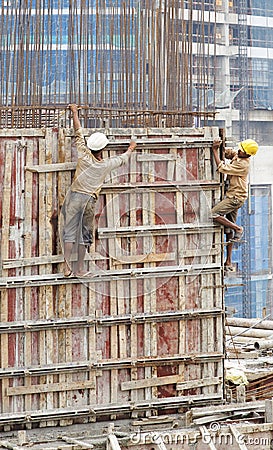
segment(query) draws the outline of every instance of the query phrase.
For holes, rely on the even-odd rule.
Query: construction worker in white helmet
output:
[[[78,106],[70,103],[69,107],[72,113],[78,159],[74,179],[70,191],[65,200],[62,210],[64,218],[63,237],[64,253],[64,277],[75,276],[83,277],[91,275],[84,268],[84,260],[86,252],[86,248],[90,247],[93,241],[95,207],[103,182],[109,173],[120,166],[127,163],[132,153],[136,147],[136,142],[131,141],[127,151],[121,155],[104,159],[102,157],[102,150],[106,147],[109,142],[104,133],[98,132],[92,134],[87,140],[87,145],[86,145],[78,115]],[[71,257],[72,251],[75,244],[77,245],[78,258],[75,267],[72,271]]]
[[[250,166],[250,157],[255,155],[258,150],[258,143],[251,139],[246,139],[238,144],[238,149],[236,150],[229,148],[225,149],[225,158],[231,160],[230,162],[220,161],[218,149],[220,145],[220,140],[214,140],[212,148],[215,161],[217,166],[217,170],[222,173],[227,175],[228,181],[228,188],[225,194],[225,198],[213,207],[211,213],[214,221],[224,226],[227,242],[226,260],[224,266],[226,272],[231,272],[237,270],[232,264],[232,248],[234,242],[240,242],[244,232],[244,228],[236,224],[238,210],[242,207],[248,196],[248,177]]]

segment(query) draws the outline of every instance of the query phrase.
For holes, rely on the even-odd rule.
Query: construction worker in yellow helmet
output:
[[[244,232],[244,228],[236,224],[238,210],[242,207],[248,196],[248,177],[250,166],[250,157],[256,155],[258,148],[257,142],[251,139],[247,139],[238,143],[238,149],[226,148],[224,153],[225,159],[231,160],[228,162],[220,160],[218,149],[220,145],[220,140],[214,140],[212,148],[215,161],[219,172],[227,175],[228,183],[228,188],[225,194],[225,198],[213,207],[211,212],[213,220],[217,223],[223,225],[225,229],[226,238],[228,243],[227,248],[227,252],[225,264],[225,271],[227,272],[236,270],[232,263],[232,248],[234,242],[240,242]]]
[[[257,142],[251,139],[248,139],[243,141],[238,144],[239,149],[240,149],[248,155],[251,156],[257,155],[256,154],[258,150],[258,146]]]

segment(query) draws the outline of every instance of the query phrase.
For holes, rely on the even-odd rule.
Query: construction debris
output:
[[[249,319],[230,317],[226,317],[226,345],[228,354],[231,358],[232,354],[236,357],[246,357],[247,353],[249,358],[254,358],[260,353],[266,350],[268,354],[272,354],[273,344],[273,321],[264,319]],[[260,351],[258,354],[257,351]]]

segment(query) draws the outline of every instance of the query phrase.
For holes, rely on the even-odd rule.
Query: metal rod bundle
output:
[[[194,18],[192,12],[192,5],[176,0],[103,0],[99,2],[88,0],[73,2],[66,0],[30,1],[21,3],[17,0],[2,1],[0,24],[1,48],[0,83],[0,104],[7,107],[22,106],[64,105],[73,102],[84,105],[114,109],[119,108],[127,111],[144,110],[198,112],[207,110],[207,90],[212,80],[209,73],[210,61],[214,56],[207,45],[204,10],[204,3],[200,2],[198,17]],[[193,124],[193,118],[190,114],[178,119],[178,123],[187,126]],[[211,32],[215,28],[211,22]],[[134,116],[131,121],[138,122]]]

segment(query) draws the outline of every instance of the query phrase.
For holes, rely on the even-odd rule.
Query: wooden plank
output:
[[[92,409],[97,416],[104,416],[108,414],[126,414],[131,412],[132,408],[131,402],[124,402],[122,401],[118,404],[104,403],[103,405],[95,404],[85,405],[62,409],[58,408],[51,410],[41,410],[29,411],[27,415],[24,411],[18,413],[0,414],[0,426],[7,424],[11,425],[16,424],[24,424],[28,421],[39,423],[41,421],[52,419],[59,420],[63,418],[82,418],[90,415]],[[181,406],[187,407],[194,404],[201,405],[209,401],[220,402],[220,399],[216,395],[214,396],[207,397],[203,395],[198,396],[192,395],[194,396],[186,396],[178,398],[173,397],[158,399],[152,399],[150,403],[146,401],[139,402],[133,406],[140,411],[148,410],[146,408],[161,409],[159,410],[174,408]]]
[[[52,254],[52,227],[50,222],[52,210],[52,174],[42,173],[39,178],[39,255],[45,255]],[[53,336],[52,331],[39,331],[40,358],[41,364],[49,364],[54,362],[54,353]],[[46,285],[40,287],[39,292],[39,316],[44,319],[53,317],[52,286]],[[46,134],[45,139],[39,141],[39,163],[47,163],[52,160],[52,130],[46,129]],[[54,409],[53,394],[40,393],[40,409]],[[39,271],[40,275],[52,273],[52,269],[49,265],[39,266]],[[40,384],[53,383],[53,376],[49,375],[40,379]],[[55,426],[55,421],[44,422],[40,422],[40,427],[49,426]]]
[[[108,414],[127,414],[131,412],[132,408],[131,402],[124,402],[122,401],[118,404],[105,403],[101,405],[96,403],[85,406],[85,405],[63,409],[57,408],[53,410],[41,410],[29,411],[27,415],[24,411],[18,413],[0,414],[0,425],[2,426],[7,424],[11,425],[16,424],[24,424],[28,421],[39,423],[51,419],[59,420],[63,418],[81,418],[89,416],[93,412],[98,416],[104,416]],[[198,406],[204,404],[208,401],[220,402],[221,400],[217,395],[211,396],[200,395],[186,396],[178,398],[173,397],[158,399],[152,399],[151,402],[144,401],[136,403],[134,407],[143,412],[151,408],[159,410],[177,408],[180,406],[187,407],[194,404]]]
[[[205,442],[210,450],[217,450],[217,449],[214,444],[212,436],[210,432],[207,428],[206,426],[201,426],[199,427],[201,434],[202,438],[202,442]]]
[[[116,285],[117,307],[117,312],[119,316],[125,314],[125,301],[126,297],[125,292],[126,287],[125,285],[129,282],[118,278]],[[127,355],[127,337],[126,328],[124,324],[120,324],[117,329],[118,337],[118,342],[119,354],[121,358],[125,358]],[[122,201],[120,196],[112,195],[113,209],[113,222],[120,225],[122,212]],[[117,255],[117,259],[119,259],[120,255],[123,251],[121,239],[116,238],[114,244],[115,248],[114,259]],[[120,265],[116,265],[117,269],[122,267],[121,263]]]
[[[76,162],[66,162],[64,163],[58,163],[33,165],[33,166],[29,165],[25,166],[25,170],[28,171],[38,173],[49,173],[63,171],[68,171],[75,170],[76,168]]]
[[[133,321],[130,328],[130,349],[132,357],[137,358],[141,351],[140,346],[140,338],[138,334],[138,325]],[[138,282],[133,276],[130,280],[130,289],[131,293],[130,298],[130,310],[132,317],[136,317],[138,310]],[[135,190],[130,193],[129,204],[129,214],[130,222],[129,222],[131,226],[137,226],[137,221],[138,195]],[[130,160],[131,168],[130,179],[131,183],[135,183],[137,178],[137,157],[136,153],[133,153]],[[131,255],[137,255],[137,236],[133,236],[130,240],[130,249]],[[130,377],[131,381],[138,380],[138,370],[136,367],[132,367],[130,371]],[[139,398],[139,393],[136,389],[131,392],[131,398],[132,402],[137,402]],[[132,417],[136,418],[139,414],[135,411],[132,412]],[[136,265],[133,261],[130,263],[132,269],[136,269]]]
[[[5,149],[5,160],[4,175],[2,197],[2,209],[5,213],[2,218],[2,228],[1,251],[1,258],[9,258],[9,235],[10,213],[10,204],[11,190],[12,168],[12,163],[14,150],[12,144],[6,142]]]
[[[142,208],[143,226],[154,226],[156,222],[156,215],[155,192],[149,191],[147,193],[143,193],[142,200]],[[153,322],[149,324],[144,324],[144,354],[151,356],[158,354],[158,345],[157,326]],[[153,312],[157,310],[157,298],[156,294],[157,290],[157,281],[155,277],[150,279],[144,280],[144,293],[143,305],[144,311],[148,311]],[[154,182],[156,175],[155,161],[148,161],[142,163],[142,171],[143,181]],[[153,235],[143,236],[143,249],[144,253],[148,253],[156,249],[156,243]],[[156,386],[145,387],[145,398],[158,398],[158,390]],[[158,369],[157,366],[152,366],[151,368],[145,367],[145,378],[156,378]],[[143,267],[148,267],[157,268],[156,263],[154,262],[146,262]],[[146,413],[147,417],[151,416],[152,412],[151,410]],[[147,150],[145,149],[144,155]]]
[[[214,325],[213,318],[209,317],[201,321],[200,320],[201,328],[201,352],[205,349],[208,351],[214,351],[215,342],[217,338],[217,334],[218,330],[215,331]],[[213,275],[209,274],[205,274],[200,276],[200,282],[201,286],[207,289],[200,289],[200,299],[201,307],[209,307],[214,304],[214,291],[213,284],[214,282]],[[213,378],[215,372],[215,368],[213,364],[207,364],[202,365],[202,373],[200,373],[200,377],[205,379],[209,378]],[[214,388],[213,383],[211,384],[205,384],[201,392],[204,393],[208,393],[213,392]]]
[[[46,219],[46,210],[45,201],[46,183],[45,174],[39,177],[38,193],[39,209],[38,221],[39,227],[38,246],[39,254],[43,255],[46,254],[46,236],[45,227],[47,222]],[[38,301],[39,313],[39,318],[43,319],[47,319],[46,295],[45,290],[47,286],[42,286],[39,290]],[[40,364],[43,365],[47,364],[46,353],[46,331],[41,331],[38,338],[39,340],[38,344],[39,348],[40,360]],[[45,160],[45,144],[44,139],[39,139],[39,162],[44,164]],[[48,409],[46,398],[46,395],[43,393],[39,395],[39,409],[44,410]],[[41,384],[47,384],[47,376],[41,376],[39,380]],[[46,265],[40,267],[39,274],[43,276],[46,272]],[[45,422],[40,422],[40,427],[44,427],[48,424]]]
[[[126,227],[119,227],[99,228],[98,232],[100,238],[109,237],[114,237],[114,234],[120,235],[124,234],[125,236],[131,233],[143,233],[143,236],[146,236],[151,233],[158,234],[173,234],[177,235],[178,233],[182,234],[186,232],[187,233],[191,233],[197,235],[203,232],[213,232],[213,226],[210,224],[200,224],[197,229],[195,224],[186,223],[182,224],[182,222],[180,227],[176,224],[154,225],[148,224],[139,226],[135,228],[130,226]],[[150,253],[150,247],[149,250]]]
[[[116,450],[121,450],[121,448],[118,441],[117,437],[113,433],[109,433],[111,434],[108,434],[108,441],[109,447],[107,446],[109,449]]]
[[[211,415],[220,414],[224,412],[234,412],[234,403],[230,404],[227,404],[219,406],[215,405],[213,406],[209,406],[202,408],[193,408],[192,410],[192,414],[194,418],[198,418]],[[265,406],[264,401],[249,401],[251,402],[236,403],[236,411],[247,411],[264,409]]]
[[[110,145],[114,146],[118,143],[124,143],[127,147],[133,134],[137,139],[144,143],[157,142],[168,142],[177,139],[181,141],[181,137],[184,136],[184,142],[198,142],[202,145],[208,143],[212,144],[211,133],[209,127],[202,128],[202,127],[193,128],[185,127],[167,127],[163,129],[159,127],[139,128],[131,128],[109,128],[107,131],[109,137],[114,137],[111,140]],[[3,129],[0,129],[0,137],[44,137],[45,133],[45,128],[7,128]],[[87,136],[96,131],[105,132],[105,128],[83,128],[83,134]],[[65,131],[67,137],[74,138],[74,130],[71,128],[66,128]],[[158,138],[152,138],[149,136],[161,136]],[[206,134],[206,128],[208,128],[208,134]],[[216,128],[216,133],[220,129]],[[127,135],[129,139],[124,139]]]
[[[24,250],[24,257],[31,259],[32,253],[32,225],[33,203],[33,174],[30,172],[25,172],[25,190],[24,209],[25,213],[24,228],[24,233],[25,237],[24,242],[25,243]],[[25,366],[31,366],[33,357],[32,342],[32,336],[31,332],[26,332],[25,339]],[[31,320],[33,314],[32,307],[32,291],[31,286],[25,289],[24,297],[25,299],[25,320]],[[33,160],[33,141],[30,141],[26,149],[26,163],[31,164]],[[25,410],[32,410],[32,399],[30,395],[26,395],[24,399],[25,403]],[[31,266],[27,266],[24,271],[24,276],[31,276]],[[26,386],[31,386],[31,377],[27,375],[26,376],[24,381]],[[28,425],[29,428],[32,425]]]
[[[153,278],[155,274],[159,277],[163,277],[173,275],[179,276],[182,275],[186,276],[192,274],[198,275],[201,270],[208,273],[221,269],[218,264],[213,264],[206,266],[199,265],[175,266],[147,267],[136,269],[132,269],[112,270],[93,273],[90,278],[86,277],[84,279],[85,284],[88,283],[99,283],[104,280],[107,281],[115,280],[121,277],[129,278],[134,277],[141,279],[146,279]],[[3,289],[19,287],[40,286],[64,284],[75,284],[82,283],[82,278],[73,277],[69,278],[64,278],[62,273],[56,274],[42,274],[33,276],[32,278],[23,276],[21,277],[12,277],[0,278],[0,285]]]
[[[175,180],[175,172],[177,156],[177,148],[174,148],[170,149],[170,156],[172,157],[170,161],[168,162],[167,167],[167,180]]]
[[[6,395],[11,396],[23,395],[36,394],[54,392],[73,391],[73,390],[94,388],[94,381],[84,381],[82,382],[72,382],[50,383],[45,385],[41,384],[37,385],[19,386],[15,387],[10,387],[6,389]]]
[[[161,154],[157,153],[157,154],[150,153],[148,154],[137,154],[137,160],[138,162],[142,162],[161,161],[175,161],[176,159],[176,155],[171,153],[167,154]]]
[[[8,269],[31,266],[49,264],[53,264],[62,263],[64,259],[63,255],[53,255],[49,256],[43,256],[17,259],[8,259],[2,261],[2,265],[3,269]],[[160,254],[152,253],[148,255],[132,253],[131,255],[124,255],[117,257],[112,255],[113,261],[113,265],[124,264],[131,264],[141,262],[155,262],[170,261],[175,259],[176,255],[175,253],[158,253]],[[190,250],[184,250],[184,257],[201,256],[207,256],[208,249],[199,249],[195,250],[194,249]],[[92,261],[110,259],[98,253],[94,252],[85,257],[85,260]],[[220,254],[220,246],[217,246],[217,248],[213,248],[209,254],[214,256]],[[71,259],[72,261],[76,260],[75,255]]]
[[[190,258],[195,257],[193,258],[201,257],[205,257],[207,262],[207,257],[210,256],[214,256],[219,255],[221,251],[219,245],[218,247],[212,248],[209,251],[207,247],[203,249],[189,249],[184,250],[184,257]]]
[[[248,450],[248,447],[245,445],[244,440],[242,435],[236,426],[237,425],[230,424],[229,427],[233,435],[240,450]]]
[[[59,231],[60,235],[59,244],[59,251],[63,252],[62,241],[63,218],[60,211],[65,199],[67,192],[71,185],[71,172],[60,172],[58,174],[58,191],[59,225]],[[61,284],[58,289],[58,317],[64,320],[69,320],[72,315],[72,285]],[[59,331],[58,335],[59,349],[59,361],[65,363],[72,363],[72,349],[73,345],[71,328],[67,327]],[[61,164],[71,160],[71,139],[67,138],[64,130],[60,130],[58,142],[58,160]],[[59,391],[59,403],[61,408],[65,408],[73,404],[72,395],[72,391]],[[59,378],[59,383],[69,384],[73,382],[72,374],[66,373],[60,373]],[[54,262],[54,256],[48,261],[46,263],[56,262],[63,263],[64,260],[63,255],[56,255],[56,259]],[[72,425],[73,421],[72,419],[62,419],[60,422],[60,426],[67,426]]]
[[[2,265],[4,269],[9,269],[14,268],[31,266],[40,265],[54,264],[63,263],[64,259],[63,254],[57,255],[50,255],[46,256],[28,257],[22,258],[19,260],[11,259],[7,259],[2,261]],[[104,260],[108,258],[96,252],[85,256],[85,260]],[[76,257],[72,255],[71,260],[74,261],[76,260]]]
[[[115,179],[111,185],[106,181],[102,186],[101,193],[105,193],[109,190],[113,192],[122,190],[125,191],[137,189],[137,190],[141,191],[149,189],[159,191],[176,191],[178,187],[186,190],[195,191],[206,190],[208,191],[219,188],[219,184],[217,181],[208,179],[194,180],[189,181],[185,180],[174,180],[174,183],[171,183],[167,180],[159,180],[152,183],[148,181],[142,182],[125,182],[117,184]],[[40,173],[55,172],[60,171],[58,172],[68,171],[69,164],[71,166],[70,171],[74,170],[76,166],[74,162],[68,163],[59,163],[47,165],[38,165],[25,167],[25,170]],[[168,166],[175,162],[172,158],[169,162]],[[172,171],[168,169],[168,173],[172,173]],[[54,170],[55,168],[59,170]]]
[[[106,208],[108,225],[113,227],[120,223],[119,204],[119,197],[110,191],[106,195]],[[112,280],[110,283],[110,315],[117,315],[118,313],[119,293],[117,284],[118,280]],[[119,341],[118,326],[114,324],[113,325],[110,330],[110,358],[118,358]],[[108,386],[110,398],[110,401],[114,403],[118,401],[118,397],[117,388],[119,383],[118,380],[118,371],[114,367],[110,372],[110,386]],[[110,238],[108,241],[108,250],[110,256],[115,256],[119,254],[121,247],[121,242],[119,238]],[[106,181],[110,182],[116,179],[116,171],[112,171]],[[113,150],[110,150],[108,155],[109,157],[114,156]],[[110,257],[109,267],[112,268],[112,261]],[[115,419],[114,415],[111,419]]]
[[[178,283],[178,309],[182,311],[187,309],[186,286],[186,278],[179,276]],[[186,325],[185,321],[180,321],[178,331],[178,348],[179,354],[184,354],[187,352],[186,331]],[[178,190],[175,195],[176,205],[176,223],[179,225],[183,224],[184,220],[184,213],[183,196],[181,190]],[[178,234],[176,238],[177,242],[177,264],[184,264],[184,252],[186,248],[185,235]],[[175,178],[178,182],[184,180],[184,170],[186,166],[185,155],[184,151],[181,157],[180,155],[180,160],[176,160],[175,173]],[[182,380],[185,380],[185,365],[182,361],[178,366],[178,372]],[[178,397],[181,397],[184,393],[181,391],[177,391]]]
[[[185,390],[195,388],[213,385],[221,384],[223,380],[219,377],[213,377],[211,378],[206,378],[198,380],[195,380],[180,382],[177,383],[177,390],[182,391],[180,390]]]
[[[62,163],[41,164],[37,165],[26,165],[24,170],[39,173],[47,173],[63,171],[70,171],[76,169],[76,162],[64,162]],[[167,154],[156,154],[150,153],[146,155],[144,154],[137,154],[137,161],[142,162],[147,161],[145,162],[158,161],[176,161],[176,155],[171,153]],[[154,143],[160,147],[158,148],[162,147],[163,142]],[[179,142],[172,141],[173,145],[177,144],[178,146]],[[200,147],[200,143],[194,143]],[[172,150],[176,150],[176,147],[170,149]],[[180,143],[180,147],[184,145]],[[142,144],[141,142],[137,145]],[[166,146],[166,144],[163,145]]]
[[[43,234],[40,238],[45,240],[43,245],[39,242],[40,251],[44,251],[42,254],[52,255],[53,251],[53,230],[51,221],[55,204],[55,197],[56,175],[52,173],[47,173],[45,176],[45,184],[46,188],[44,193],[45,205],[45,221],[44,223],[45,229],[42,229]],[[56,149],[56,140],[55,142],[56,132],[54,135],[52,129],[46,129],[45,138],[45,164],[52,164],[55,157]],[[46,330],[45,352],[46,362],[50,364],[54,362],[56,357],[54,331],[52,330]],[[46,318],[54,317],[54,305],[52,301],[53,297],[53,286],[46,286],[44,292],[45,296]],[[46,400],[47,408],[51,409],[55,407],[54,396],[54,392],[48,392],[46,395]],[[52,273],[52,265],[48,263],[45,267],[45,273]],[[47,384],[54,384],[54,376],[50,375],[47,378]],[[57,425],[57,421],[49,421],[46,426],[53,426]]]
[[[10,441],[6,440],[0,440],[0,445],[2,448],[6,448],[12,450],[23,450],[26,448],[22,446],[18,446],[16,445],[11,443]]]
[[[170,261],[175,259],[175,253],[162,253],[158,254],[154,253],[149,253],[151,254],[137,254],[117,256],[113,256],[111,257],[115,260],[113,262],[113,266],[124,264],[134,264],[138,263],[157,262]]]
[[[9,236],[10,214],[11,180],[12,182],[12,163],[14,151],[13,145],[8,142],[5,145],[5,159],[4,176],[2,196],[2,208],[3,213],[2,214],[1,250],[1,258],[9,258]],[[3,334],[1,337],[1,348],[7,351],[1,351],[1,368],[5,368],[9,366],[9,343],[7,334]],[[8,322],[8,291],[6,290],[1,293],[1,322]],[[2,399],[1,412],[3,413],[10,412],[10,404],[9,399],[5,394],[6,390],[9,385],[9,380],[7,379],[2,381]],[[8,276],[8,272],[2,269],[2,276]]]
[[[68,443],[74,444],[73,446],[75,445],[81,449],[88,449],[90,450],[94,448],[94,446],[90,443],[86,443],[88,442],[81,440],[83,439],[76,439],[69,436],[62,436],[61,439]],[[70,445],[68,449],[69,450],[73,450],[73,448],[72,449]],[[55,450],[59,450],[59,448]]]
[[[172,376],[154,377],[150,379],[136,380],[132,381],[124,382],[121,383],[121,390],[131,390],[138,389],[155,386],[160,386],[179,383],[181,380],[181,376],[179,375],[174,375]]]
[[[44,137],[44,129],[40,128],[25,128],[21,129],[15,128],[3,128],[5,129],[0,129],[0,137],[3,138],[12,138],[16,137],[21,138],[23,137],[21,136],[33,138]]]
[[[161,323],[171,321],[177,321],[205,317],[217,317],[222,316],[222,310],[213,308],[211,309],[195,309],[180,311],[181,310],[138,314],[136,310],[135,314],[130,313],[126,313],[122,315],[114,316],[94,317],[95,304],[89,316],[75,317],[64,317],[64,304],[60,301],[61,306],[59,310],[59,317],[54,319],[40,319],[16,321],[5,323],[0,323],[0,333],[23,333],[33,331],[38,331],[44,329],[51,329],[59,330],[63,328],[69,329],[70,328],[89,327],[95,325],[100,327],[107,326],[111,326],[113,323],[118,324],[132,324],[136,323],[141,324],[149,322],[157,322]],[[92,292],[93,292],[93,289],[88,289]]]

